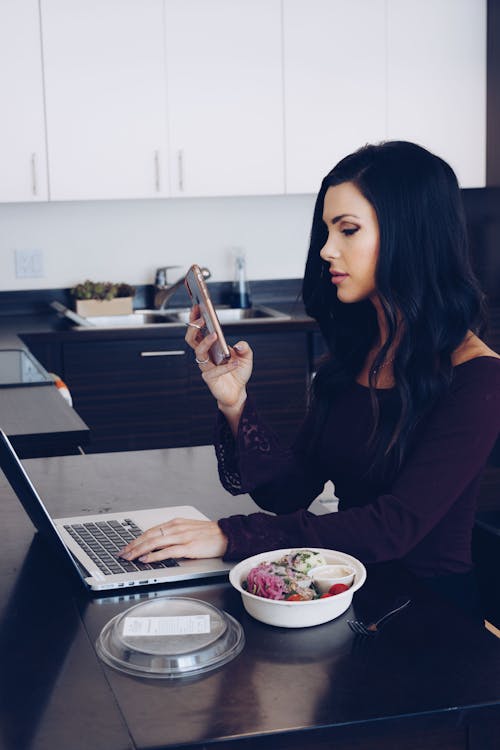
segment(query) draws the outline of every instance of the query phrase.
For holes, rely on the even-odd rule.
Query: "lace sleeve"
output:
[[[215,449],[218,462],[219,477],[225,489],[234,495],[248,492],[269,477],[269,470],[264,467],[272,461],[271,474],[276,472],[276,463],[283,452],[274,433],[267,427],[259,417],[250,396],[246,401],[239,425],[238,434],[235,439],[225,417],[219,411],[216,426]],[[253,475],[253,481],[248,478]]]
[[[216,428],[214,445],[218,464],[218,471],[220,480],[224,488],[233,495],[242,494],[243,492],[237,457],[236,441],[228,424],[223,414],[218,410],[216,424]]]
[[[219,414],[215,445],[218,462],[219,477],[223,486],[233,495],[245,493],[249,493],[260,507],[275,513],[288,513],[298,508],[307,507],[321,491],[327,478],[324,474],[324,469],[304,453],[301,446],[307,443],[307,428],[304,424],[292,447],[281,446],[277,436],[259,416],[254,406],[252,399],[248,397],[240,420],[238,433],[235,439],[228,424],[222,414]]]

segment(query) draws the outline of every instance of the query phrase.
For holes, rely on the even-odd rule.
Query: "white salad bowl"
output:
[[[360,561],[345,553],[327,549],[308,547],[275,550],[255,555],[242,561],[234,566],[230,572],[229,579],[234,588],[240,592],[243,604],[247,612],[257,620],[277,627],[296,628],[315,626],[332,620],[344,613],[350,606],[354,594],[366,581],[366,569]],[[243,585],[251,569],[263,562],[273,562],[298,549],[305,549],[321,553],[328,565],[347,565],[355,570],[352,586],[344,592],[330,597],[304,601],[293,601],[266,599],[246,591]]]

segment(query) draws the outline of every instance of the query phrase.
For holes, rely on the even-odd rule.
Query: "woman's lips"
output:
[[[331,276],[331,280],[333,284],[339,284],[345,279],[348,277],[348,274],[336,271],[330,271]]]

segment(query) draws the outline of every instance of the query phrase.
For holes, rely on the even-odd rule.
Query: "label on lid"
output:
[[[210,631],[210,615],[206,614],[200,615],[156,617],[126,617],[124,621],[123,630],[123,636],[172,636],[209,633]]]

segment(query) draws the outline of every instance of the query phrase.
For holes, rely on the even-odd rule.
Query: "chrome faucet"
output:
[[[166,267],[157,268],[155,276],[155,288],[154,305],[155,309],[161,310],[165,309],[166,306],[179,287],[183,285],[185,277],[185,274],[172,284],[169,284],[167,280],[167,274],[169,269],[177,268],[180,266],[166,266]],[[211,277],[211,271],[207,268],[200,269],[205,280]]]

